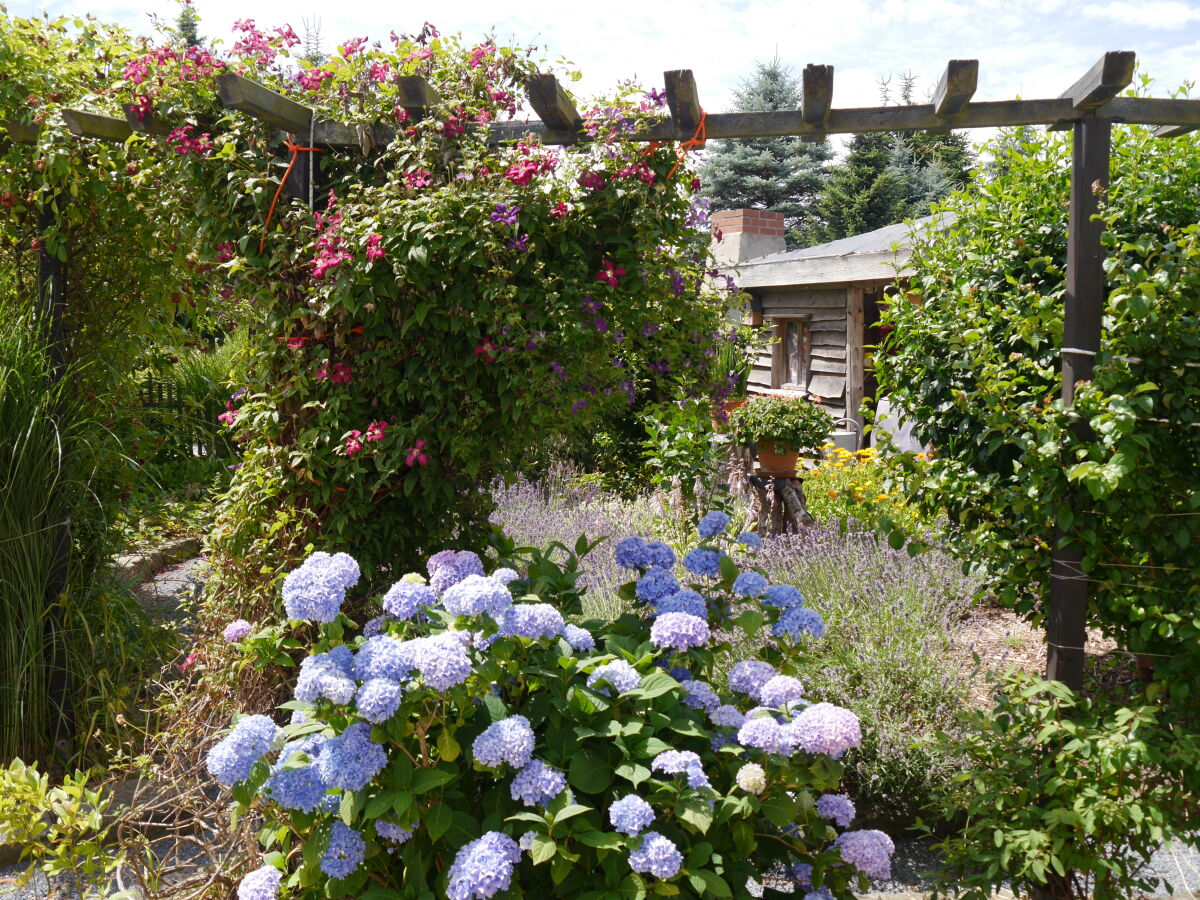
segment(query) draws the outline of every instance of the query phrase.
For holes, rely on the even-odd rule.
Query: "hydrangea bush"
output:
[[[382,615],[360,630],[342,611],[328,612],[360,574],[348,554],[313,553],[283,584],[293,626],[317,635],[299,670],[287,725],[260,714],[243,717],[208,753],[209,772],[232,791],[236,816],[262,815],[263,864],[240,881],[239,900],[284,896],[484,898],[530,894],[578,898],[667,896],[728,897],[744,895],[747,879],[786,879],[818,897],[848,897],[870,877],[887,877],[892,843],[881,831],[849,830],[855,807],[838,789],[842,756],[861,742],[860,722],[846,709],[807,700],[792,662],[823,625],[795,588],[773,585],[747,565],[759,543],[753,535],[729,536],[727,516],[711,512],[701,523],[702,542],[678,566],[673,548],[631,537],[617,544],[616,557],[635,577],[622,589],[639,607],[612,622],[565,623],[553,593],[529,594],[530,582],[507,567],[489,573],[474,553],[442,551],[428,560],[427,575],[409,574],[385,593]],[[720,677],[717,667],[735,630],[760,643],[769,630],[762,659],[741,660]]]

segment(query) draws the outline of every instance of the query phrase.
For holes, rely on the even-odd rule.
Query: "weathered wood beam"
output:
[[[440,99],[440,95],[436,90],[423,76],[401,76],[396,79],[399,105],[408,112],[412,118],[419,119],[427,115],[429,109],[437,104]]]
[[[376,126],[370,127],[344,123],[318,120],[313,128],[313,137],[315,145],[342,146],[362,146],[365,137],[367,142],[376,147],[384,147],[394,139],[396,133],[394,128],[387,126]]]
[[[1163,138],[1172,138],[1181,136],[1192,132],[1200,128],[1200,125],[1172,125],[1168,126],[1161,126],[1156,129],[1155,136]]]
[[[123,142],[131,136],[132,130],[125,120],[72,109],[62,109],[62,116],[70,131],[76,136],[92,138],[114,142]]]
[[[664,71],[665,87],[668,107],[675,125],[676,137],[680,139],[691,139],[699,126],[702,110],[698,97],[698,90],[692,69]]]
[[[582,119],[566,91],[553,74],[536,74],[530,77],[526,87],[531,106],[549,130],[567,133],[578,132],[582,127]]]
[[[312,122],[313,110],[258,83],[233,73],[225,73],[217,77],[219,97],[225,106],[244,112],[289,132],[307,132]]]
[[[1153,125],[1191,125],[1200,126],[1200,99],[1117,97],[1110,101],[1103,110],[1103,116],[1120,122]]]
[[[802,104],[801,117],[805,124],[821,129],[820,135],[802,135],[803,140],[807,142],[816,142],[824,139],[824,132],[830,113],[833,92],[834,70],[833,65],[821,65],[807,64],[802,74]]]
[[[123,104],[125,119],[130,128],[135,132],[157,135],[168,135],[172,130],[169,124],[162,122],[152,111],[142,114],[140,107],[134,104]]]
[[[1131,51],[1109,51],[1078,81],[1060,96],[1071,101],[1074,110],[1081,111],[1096,109],[1115,97],[1131,82],[1136,61],[1136,54]]]
[[[8,139],[15,143],[36,143],[40,129],[39,125],[4,119],[0,122],[7,135]]]
[[[934,114],[941,116],[957,116],[969,102],[977,88],[979,65],[978,60],[950,60],[935,89],[932,103]]]

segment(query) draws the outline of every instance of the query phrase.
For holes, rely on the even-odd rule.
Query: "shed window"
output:
[[[809,323],[805,318],[775,319],[775,332],[776,340],[773,379],[773,387],[786,389],[803,390],[807,388],[810,372],[810,346]]]

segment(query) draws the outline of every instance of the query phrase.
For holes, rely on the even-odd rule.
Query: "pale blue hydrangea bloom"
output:
[[[777,637],[782,637],[786,636],[794,640],[798,640],[806,633],[818,638],[823,637],[825,633],[825,624],[819,613],[806,607],[800,606],[794,606],[784,610],[779,619],[772,628],[772,634]]]
[[[414,823],[410,828],[406,829],[391,821],[379,819],[375,821],[375,828],[377,836],[386,843],[388,851],[392,852],[410,839],[419,825],[419,821]]]
[[[731,669],[728,678],[729,689],[735,692],[747,694],[756,700],[763,685],[777,673],[773,666],[765,662],[756,660],[747,660],[738,663]]]
[[[834,896],[827,887],[823,886],[812,890],[805,894],[804,900],[835,900]]]
[[[500,635],[513,636],[531,639],[551,638],[557,636],[563,631],[564,625],[562,616],[551,604],[538,603],[534,604],[515,604],[505,611],[497,620]]]
[[[631,536],[620,541],[615,548],[615,560],[619,566],[630,569],[647,568],[650,564],[648,560],[646,549],[646,542],[641,537]]]
[[[301,662],[294,695],[297,700],[313,704],[321,697],[339,705],[349,703],[353,698],[357,686],[351,676],[352,658],[350,649],[341,645],[330,652],[311,655]]]
[[[237,889],[238,900],[276,900],[283,873],[273,865],[265,865],[245,875]]]
[[[595,689],[599,693],[608,694],[607,688],[597,686],[602,680],[616,689],[617,693],[624,693],[639,687],[641,680],[640,675],[629,663],[623,660],[614,660],[598,667],[590,674],[587,680],[587,687]]]
[[[698,530],[701,537],[707,539],[713,538],[725,531],[729,524],[729,516],[723,512],[714,510],[705,514],[699,523]]]
[[[364,723],[356,723],[347,727],[343,733],[327,740],[317,762],[319,775],[329,786],[349,791],[358,791],[365,787],[387,764],[387,753],[383,746],[370,739],[370,726]]]
[[[514,867],[520,860],[520,846],[510,836],[492,830],[459,850],[449,871],[448,900],[485,900],[510,887]]]
[[[524,767],[531,761],[535,740],[535,736],[527,718],[520,715],[515,715],[493,723],[475,739],[472,748],[473,757],[482,765],[489,768],[496,768],[506,762],[518,770]]]
[[[457,616],[476,616],[486,613],[495,618],[512,605],[513,598],[505,583],[477,574],[469,574],[459,581],[447,588],[442,595],[443,606],[451,614]]]
[[[672,648],[680,653],[691,648],[703,646],[709,640],[710,634],[709,626],[703,618],[683,612],[668,612],[657,615],[651,627],[650,640],[656,646],[662,648]]]
[[[331,555],[322,551],[315,551],[306,561],[307,565],[320,567],[336,582],[347,590],[355,586],[360,578],[360,568],[357,562],[348,553],[340,552]]]
[[[803,605],[804,598],[798,589],[791,585],[782,584],[780,585],[772,585],[768,587],[762,597],[762,603],[766,605],[785,608]]]
[[[662,668],[673,678],[681,683],[693,680],[694,676],[686,667],[678,666],[669,666],[663,661],[659,661],[657,665]]]
[[[895,849],[892,840],[883,832],[876,830],[845,831],[835,839],[834,845],[839,851],[843,859],[871,878],[882,880],[890,878],[891,872],[890,867],[891,857]]]
[[[414,666],[412,642],[399,639],[386,634],[368,638],[355,654],[353,664],[353,674],[359,680],[383,679],[397,681],[405,679]]]
[[[859,746],[862,738],[859,720],[852,711],[822,701],[806,708],[787,726],[791,732],[790,741],[805,752],[837,756],[849,749]]]
[[[439,634],[415,639],[407,643],[411,646],[412,660],[427,685],[437,691],[444,691],[466,681],[472,670],[466,647],[471,638],[469,632],[444,632]]]
[[[231,732],[209,751],[206,760],[208,772],[222,785],[231,786],[247,778],[254,764],[270,750],[279,729],[270,718],[264,715],[253,715],[240,720]]]
[[[584,628],[571,624],[565,624],[562,631],[562,636],[575,652],[589,651],[595,648],[595,640],[592,634]]]
[[[319,867],[324,874],[335,879],[345,879],[356,871],[364,858],[365,848],[365,841],[360,833],[338,820],[332,825],[328,846],[319,861]]]
[[[816,801],[816,811],[821,817],[832,820],[835,824],[843,828],[848,827],[856,814],[855,806],[849,797],[844,794],[823,794]]]
[[[392,585],[382,598],[382,608],[387,615],[395,619],[404,620],[410,619],[426,608],[434,606],[438,600],[432,589],[425,585],[401,580]]]
[[[545,807],[562,792],[566,785],[566,779],[562,772],[547,766],[540,760],[532,760],[514,776],[510,788],[512,799],[521,801],[527,806],[538,806]]]
[[[714,725],[722,727],[729,727],[736,728],[741,726],[746,716],[733,705],[726,704],[719,706],[710,713],[710,718]]]
[[[282,591],[285,609],[289,619],[327,623],[335,620],[345,597],[345,586],[330,573],[318,566],[310,567],[307,562],[285,576]]]
[[[495,570],[491,576],[494,580],[506,585],[512,582],[520,579],[520,575],[513,569],[506,567],[502,567]]]
[[[674,567],[676,560],[675,553],[671,547],[660,541],[650,541],[645,544],[645,558],[649,566],[669,570]]]
[[[391,718],[400,706],[403,696],[403,690],[397,682],[382,678],[372,678],[362,684],[357,692],[356,705],[359,714],[369,722],[380,724]]]
[[[761,549],[763,545],[761,537],[753,532],[743,532],[737,536],[737,542],[751,551],[757,551]]]
[[[671,612],[684,612],[706,620],[708,615],[708,607],[704,597],[697,592],[689,589],[684,589],[661,599],[654,604],[656,615]]]
[[[785,675],[776,675],[764,683],[759,693],[759,701],[763,706],[778,708],[783,708],[789,703],[803,699],[804,693],[802,685],[796,678]]]
[[[758,572],[748,571],[740,574],[735,580],[733,586],[733,591],[741,596],[752,597],[760,597],[769,587],[767,579]]]
[[[223,631],[223,639],[225,643],[234,643],[239,642],[253,632],[253,627],[246,619],[237,619],[230,622]]]
[[[686,570],[696,575],[707,577],[716,577],[720,572],[720,555],[719,551],[703,548],[696,548],[691,550],[686,554],[683,564]]]
[[[713,711],[720,705],[720,701],[716,693],[708,683],[698,680],[690,680],[683,683],[685,693],[684,702],[689,708],[709,712]]]
[[[383,633],[389,617],[385,615],[380,615],[369,620],[363,625],[362,630],[363,636],[368,638],[377,636]]]
[[[609,810],[609,819],[615,831],[631,836],[635,836],[650,826],[655,817],[653,809],[646,801],[636,795],[631,793],[613,803]]]
[[[484,576],[484,570],[482,562],[476,554],[470,551],[443,551],[430,558],[428,562],[428,570],[430,574],[430,587],[436,594],[441,595],[449,588],[471,575]]]
[[[644,601],[656,601],[679,591],[679,586],[674,576],[664,568],[658,567],[650,567],[636,583],[635,592],[637,597]]]
[[[661,879],[672,879],[678,872],[683,860],[682,855],[672,841],[659,833],[651,831],[646,833],[640,847],[630,853],[629,860],[631,869],[635,872],[653,875]]]
[[[787,746],[783,729],[773,716],[762,713],[758,710],[752,710],[739,728],[737,739],[742,746],[759,749],[767,753],[779,753]]]
[[[319,735],[312,735],[290,743],[281,750],[278,760],[262,789],[263,795],[282,808],[304,812],[311,812],[320,807],[325,798],[328,787],[321,776],[316,761],[326,742],[325,738]],[[307,764],[287,767],[288,763],[301,763],[306,756]]]
[[[329,794],[322,800],[321,807],[322,811],[328,814],[335,815],[339,813],[342,799],[341,795],[335,794]]]
[[[798,863],[792,866],[791,873],[792,878],[802,887],[809,888],[812,886],[811,877],[813,865],[805,863]]]
[[[533,831],[528,831],[522,834],[517,844],[522,852],[531,852],[534,838],[538,835]]]
[[[700,758],[693,751],[683,751],[669,750],[659,754],[651,761],[651,770],[670,774],[686,774],[689,787],[697,789],[711,786],[709,780],[704,772]]]

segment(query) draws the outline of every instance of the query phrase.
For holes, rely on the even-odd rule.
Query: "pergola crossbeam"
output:
[[[934,113],[939,116],[950,117],[957,116],[969,102],[977,89],[979,65],[979,60],[950,60],[935,89],[932,104]]]
[[[531,76],[527,84],[527,94],[531,105],[548,130],[567,134],[580,131],[582,124],[582,119],[568,94],[553,74],[536,74]]]
[[[225,73],[217,77],[219,97],[225,106],[245,112],[285,131],[306,133],[312,125],[314,112],[311,108],[282,95],[259,83],[233,73]]]
[[[1181,125],[1164,125],[1156,129],[1155,133],[1156,137],[1169,138],[1179,137],[1192,132],[1200,128],[1200,125]]]
[[[689,69],[664,71],[664,81],[668,107],[674,124],[674,133],[671,137],[685,140],[691,138],[699,125],[702,114],[702,109],[698,96],[698,91],[693,72]]]
[[[78,137],[84,137],[119,143],[128,139],[133,131],[125,120],[72,109],[63,109],[62,116],[70,131]]]
[[[807,135],[800,135],[805,142],[816,142],[823,140],[831,109],[833,92],[834,70],[833,65],[822,65],[808,64],[802,73],[802,100],[801,117],[805,124],[819,130]]]
[[[0,120],[0,123],[7,135],[8,139],[15,143],[36,143],[40,129],[40,125],[25,123],[14,120]]]
[[[1136,55],[1131,51],[1109,51],[1078,81],[1060,96],[1070,100],[1075,111],[1094,110],[1111,100],[1129,85],[1132,80],[1136,59]]]
[[[399,105],[413,118],[418,119],[425,117],[430,109],[438,103],[440,96],[437,91],[423,76],[401,76],[396,79]]]
[[[164,136],[170,134],[171,127],[157,118],[152,111],[143,111],[135,104],[123,104],[126,123],[135,132]]]

